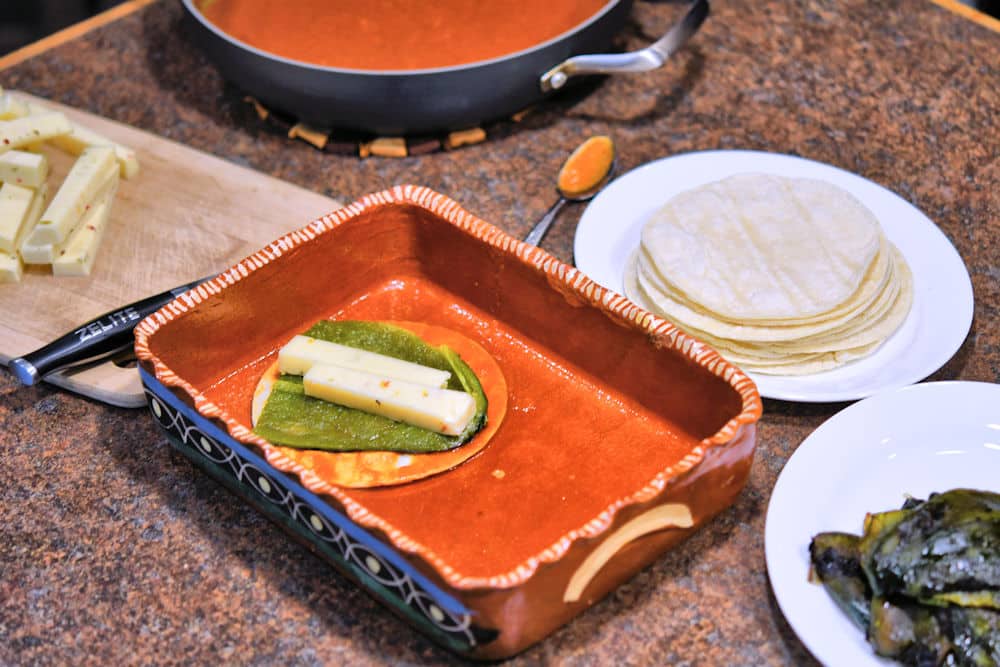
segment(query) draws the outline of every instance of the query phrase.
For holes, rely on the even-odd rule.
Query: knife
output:
[[[10,361],[8,366],[23,385],[30,386],[51,373],[70,367],[99,360],[113,355],[133,344],[133,331],[140,321],[177,297],[210,278],[203,278],[143,299],[104,314],[80,326],[41,348]]]

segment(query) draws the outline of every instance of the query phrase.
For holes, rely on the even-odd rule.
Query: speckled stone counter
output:
[[[864,0],[720,1],[693,43],[658,72],[609,79],[543,105],[519,122],[489,125],[486,143],[402,160],[331,155],[285,138],[264,124],[193,46],[182,27],[180,3],[164,0],[0,72],[0,83],[114,118],[346,201],[397,183],[427,184],[515,235],[523,235],[554,200],[553,179],[563,157],[587,134],[608,133],[617,141],[622,171],[670,154],[702,149],[741,148],[793,153],[848,169],[900,193],[940,225],[968,265],[977,298],[973,329],[959,353],[931,379],[1000,380],[1000,34],[923,0],[869,3]],[[145,412],[112,408],[47,387],[20,389],[8,372],[0,375],[0,664],[414,664],[459,662],[381,609],[379,605],[172,451]],[[784,621],[770,590],[764,563],[764,519],[770,492],[783,465],[803,438],[844,404],[798,405],[766,400],[752,476],[737,503],[695,536],[543,642],[513,660],[512,664],[809,664],[812,660]],[[678,12],[677,4],[638,4],[621,41],[633,48],[660,34]],[[579,207],[565,212],[542,245],[569,262]]]

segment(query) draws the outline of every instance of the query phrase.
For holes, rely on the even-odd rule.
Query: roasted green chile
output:
[[[412,453],[445,451],[466,443],[482,428],[486,421],[487,399],[476,375],[455,352],[446,346],[433,347],[414,334],[399,327],[377,322],[324,320],[317,323],[304,333],[308,336],[381,354],[451,372],[448,388],[472,394],[476,404],[476,413],[463,433],[456,436],[445,435],[305,395],[301,376],[282,374],[275,384],[254,429],[257,434],[273,443],[297,448],[333,451],[390,451]]]
[[[862,536],[827,532],[816,535],[809,546],[813,572],[842,610],[867,633],[868,640],[878,654],[911,665],[953,665],[981,667],[1000,665],[1000,493],[961,489],[931,495],[926,501],[909,499],[901,509],[867,515]]]

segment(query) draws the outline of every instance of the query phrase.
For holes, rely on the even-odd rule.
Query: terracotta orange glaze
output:
[[[559,173],[557,184],[558,190],[568,196],[576,196],[590,191],[600,184],[609,171],[614,160],[614,144],[608,136],[596,136],[589,139],[579,146],[569,157]]]
[[[511,436],[497,440],[474,460],[446,474],[395,489],[392,495],[373,490],[358,490],[352,494],[375,514],[388,513],[399,502],[412,511],[395,516],[395,526],[418,542],[442,544],[439,534],[444,527],[466,537],[447,542],[447,559],[457,570],[475,577],[509,570],[550,545],[552,536],[564,534],[602,511],[607,505],[607,488],[639,488],[648,481],[648,469],[671,466],[697,445],[697,441],[680,433],[668,423],[569,365],[564,365],[517,332],[470,309],[449,307],[448,297],[429,284],[416,284],[429,317],[446,315],[449,326],[479,334],[482,343],[498,361],[508,381],[510,405],[502,430]],[[642,441],[659,443],[656,449],[631,446]],[[463,496],[476,496],[476,503],[461,503]]]
[[[399,486],[344,491],[374,514],[391,518],[393,526],[418,543],[438,545],[439,555],[466,577],[486,577],[510,570],[551,545],[553,535],[562,535],[593,518],[608,506],[608,489],[636,489],[649,482],[650,471],[673,465],[699,444],[699,440],[590,375],[557,358],[529,338],[467,304],[456,302],[454,295],[422,275],[399,277],[370,289],[327,318],[379,320],[400,319],[431,324],[452,331],[476,341],[499,364],[508,387],[508,411],[498,431],[483,452],[448,472]],[[238,371],[204,392],[211,401],[226,405],[249,424],[252,393],[260,374],[274,360],[269,356]],[[654,441],[656,446],[636,446]]]
[[[393,515],[394,526],[419,543],[443,545],[442,531],[459,537],[447,541],[446,559],[456,569],[470,576],[485,576],[510,569],[550,545],[553,535],[560,535],[584,523],[607,507],[607,487],[637,488],[648,482],[650,468],[666,467],[684,457],[699,441],[679,433],[672,425],[567,364],[563,364],[516,331],[470,307],[454,303],[454,296],[418,276],[399,286],[412,297],[410,319],[435,322],[477,339],[502,367],[509,389],[509,410],[499,433],[480,455],[448,473],[392,489],[353,490],[349,493],[376,515]],[[359,319],[376,318],[388,307],[393,295],[385,290],[355,304],[341,316]],[[656,449],[631,445],[643,441],[659,443]],[[461,500],[474,497],[475,503]]]
[[[438,0],[434,2],[415,2],[409,0],[203,0],[197,4],[206,18],[232,37],[267,52],[298,61],[334,67],[370,70],[405,70],[454,66],[498,57],[528,48],[562,34],[593,16],[609,0],[549,0],[542,4],[534,0]]]
[[[513,597],[476,594],[465,601],[495,619],[516,620],[512,610],[556,599],[558,609],[547,607],[532,631],[516,627],[511,640],[519,646],[539,638],[540,628],[563,622],[574,612],[561,603],[566,580],[607,530],[660,502],[687,504],[696,526],[732,502],[746,480],[762,405],[752,381],[712,350],[540,250],[524,244],[463,210],[456,202],[423,187],[397,186],[344,207],[278,240],[144,320],[136,329],[136,352],[143,369],[208,419],[218,420],[234,439],[260,448],[272,467],[300,478],[301,484],[457,590],[503,589]],[[277,349],[292,336],[323,317],[414,321],[447,328],[481,345],[501,369],[509,387],[507,416],[484,450],[453,470],[408,484],[362,490],[330,485],[286,458],[249,431],[252,390]],[[599,597],[688,532],[668,532],[633,542],[603,568],[584,593]]]

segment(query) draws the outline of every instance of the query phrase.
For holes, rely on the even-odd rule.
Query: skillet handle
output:
[[[546,93],[561,89],[572,76],[596,74],[612,74],[624,72],[642,72],[658,68],[696,32],[709,14],[709,0],[695,0],[684,17],[677,23],[660,39],[644,49],[622,54],[581,55],[570,58],[543,74],[540,80],[540,88]]]

